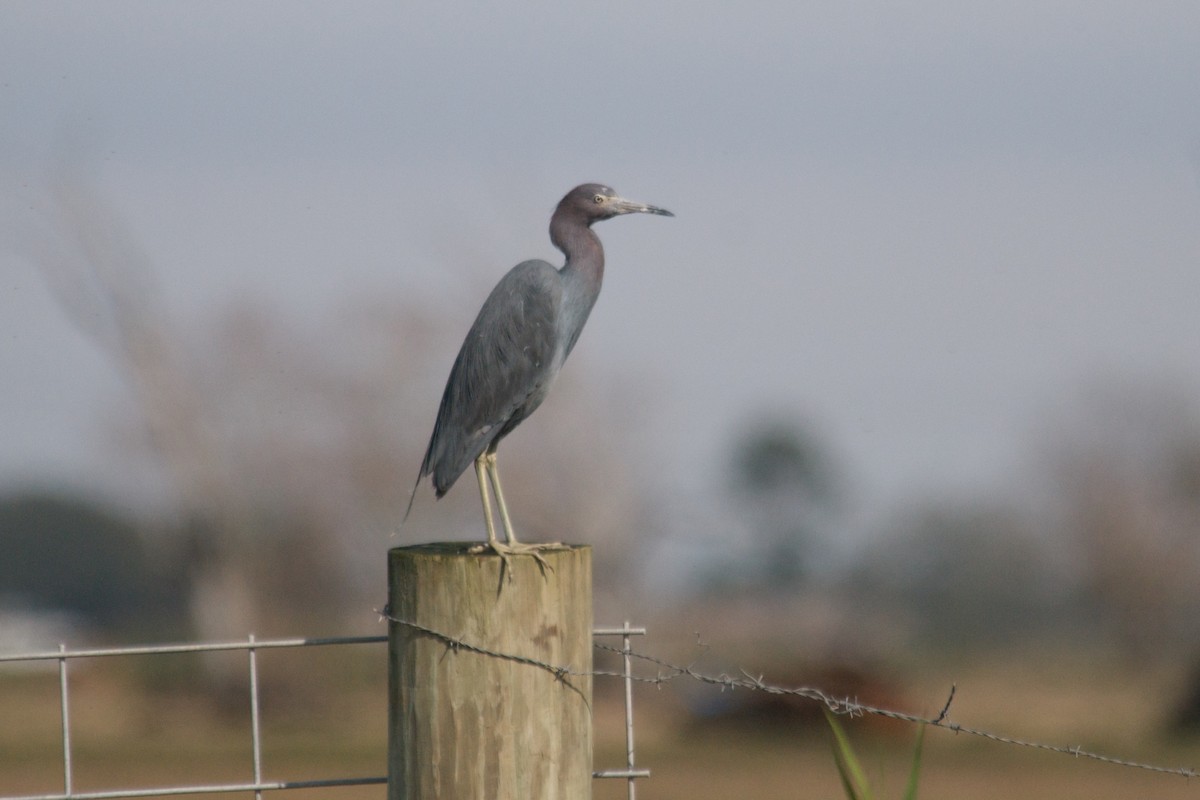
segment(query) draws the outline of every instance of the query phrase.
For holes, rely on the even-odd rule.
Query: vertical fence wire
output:
[[[631,640],[631,630],[629,620],[623,622],[622,650],[626,732],[627,769],[630,773],[627,779],[627,794],[628,800],[635,800],[636,796],[635,757],[634,743],[633,712]]]
[[[642,627],[632,627],[627,619],[620,628],[596,628],[593,632],[593,636],[620,636],[622,643],[620,652],[622,659],[621,677],[623,682],[626,750],[626,764],[624,769],[594,771],[593,778],[618,778],[627,780],[627,800],[636,800],[636,779],[650,777],[650,770],[636,768],[633,726],[633,686],[635,678],[633,674],[631,637],[637,635],[646,635],[646,629]]]
[[[250,690],[252,744],[254,783],[257,788],[262,785],[261,745],[259,711],[260,707],[256,651],[255,645],[255,636],[252,632],[247,639],[250,645],[248,649]],[[262,789],[255,789],[255,800],[262,800]]]
[[[60,688],[60,699],[63,751],[64,765],[64,794],[70,796],[73,791],[69,712],[67,662],[65,654],[67,649],[65,643],[60,643],[59,650],[62,655],[58,660]]]

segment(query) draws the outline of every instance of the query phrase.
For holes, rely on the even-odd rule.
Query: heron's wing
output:
[[[562,351],[559,341],[558,318],[562,300],[561,278],[557,270],[544,261],[527,261],[513,268],[496,286],[482,307],[461,348],[448,379],[421,474],[432,474],[439,498],[463,472],[494,440],[534,410],[546,394]]]

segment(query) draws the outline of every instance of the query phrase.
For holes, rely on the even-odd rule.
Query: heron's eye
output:
[[[604,195],[600,194],[596,194],[593,199],[596,204],[602,204],[606,199]]]

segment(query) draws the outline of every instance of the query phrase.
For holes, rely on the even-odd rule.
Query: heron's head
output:
[[[559,204],[558,211],[581,215],[586,220],[588,225],[598,221],[629,213],[646,213],[667,216],[674,216],[671,212],[665,209],[634,201],[621,197],[610,187],[600,184],[589,183],[578,186],[569,192]]]

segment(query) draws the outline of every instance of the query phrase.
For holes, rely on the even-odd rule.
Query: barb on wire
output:
[[[950,707],[954,699],[956,691],[956,684],[952,684],[946,701],[942,709],[933,722],[935,724],[939,724],[947,718]]]
[[[740,677],[722,673],[714,675],[699,671],[693,665],[681,666],[651,655],[629,651],[630,658],[657,668],[655,675],[632,675],[632,681],[658,686],[682,678],[717,687],[723,691],[741,689],[797,697],[821,703],[832,713],[849,717],[874,716],[913,724],[926,725],[1003,744],[1066,755],[1113,765],[1190,778],[1200,777],[1200,771],[1189,767],[1169,767],[1115,757],[1073,746],[1054,745],[996,733],[950,721],[949,714],[957,689],[952,685],[945,703],[938,714],[932,717],[869,705],[847,697],[836,697],[814,687],[787,687],[768,683],[762,675],[755,676],[743,670]],[[436,639],[450,648],[520,663],[548,671],[561,681],[567,676],[625,677],[624,673],[602,670],[583,672],[524,656],[498,652],[466,642],[459,638],[390,615],[386,607],[380,615],[394,623],[405,626]],[[627,653],[624,649],[595,642],[595,649],[620,654]]]

